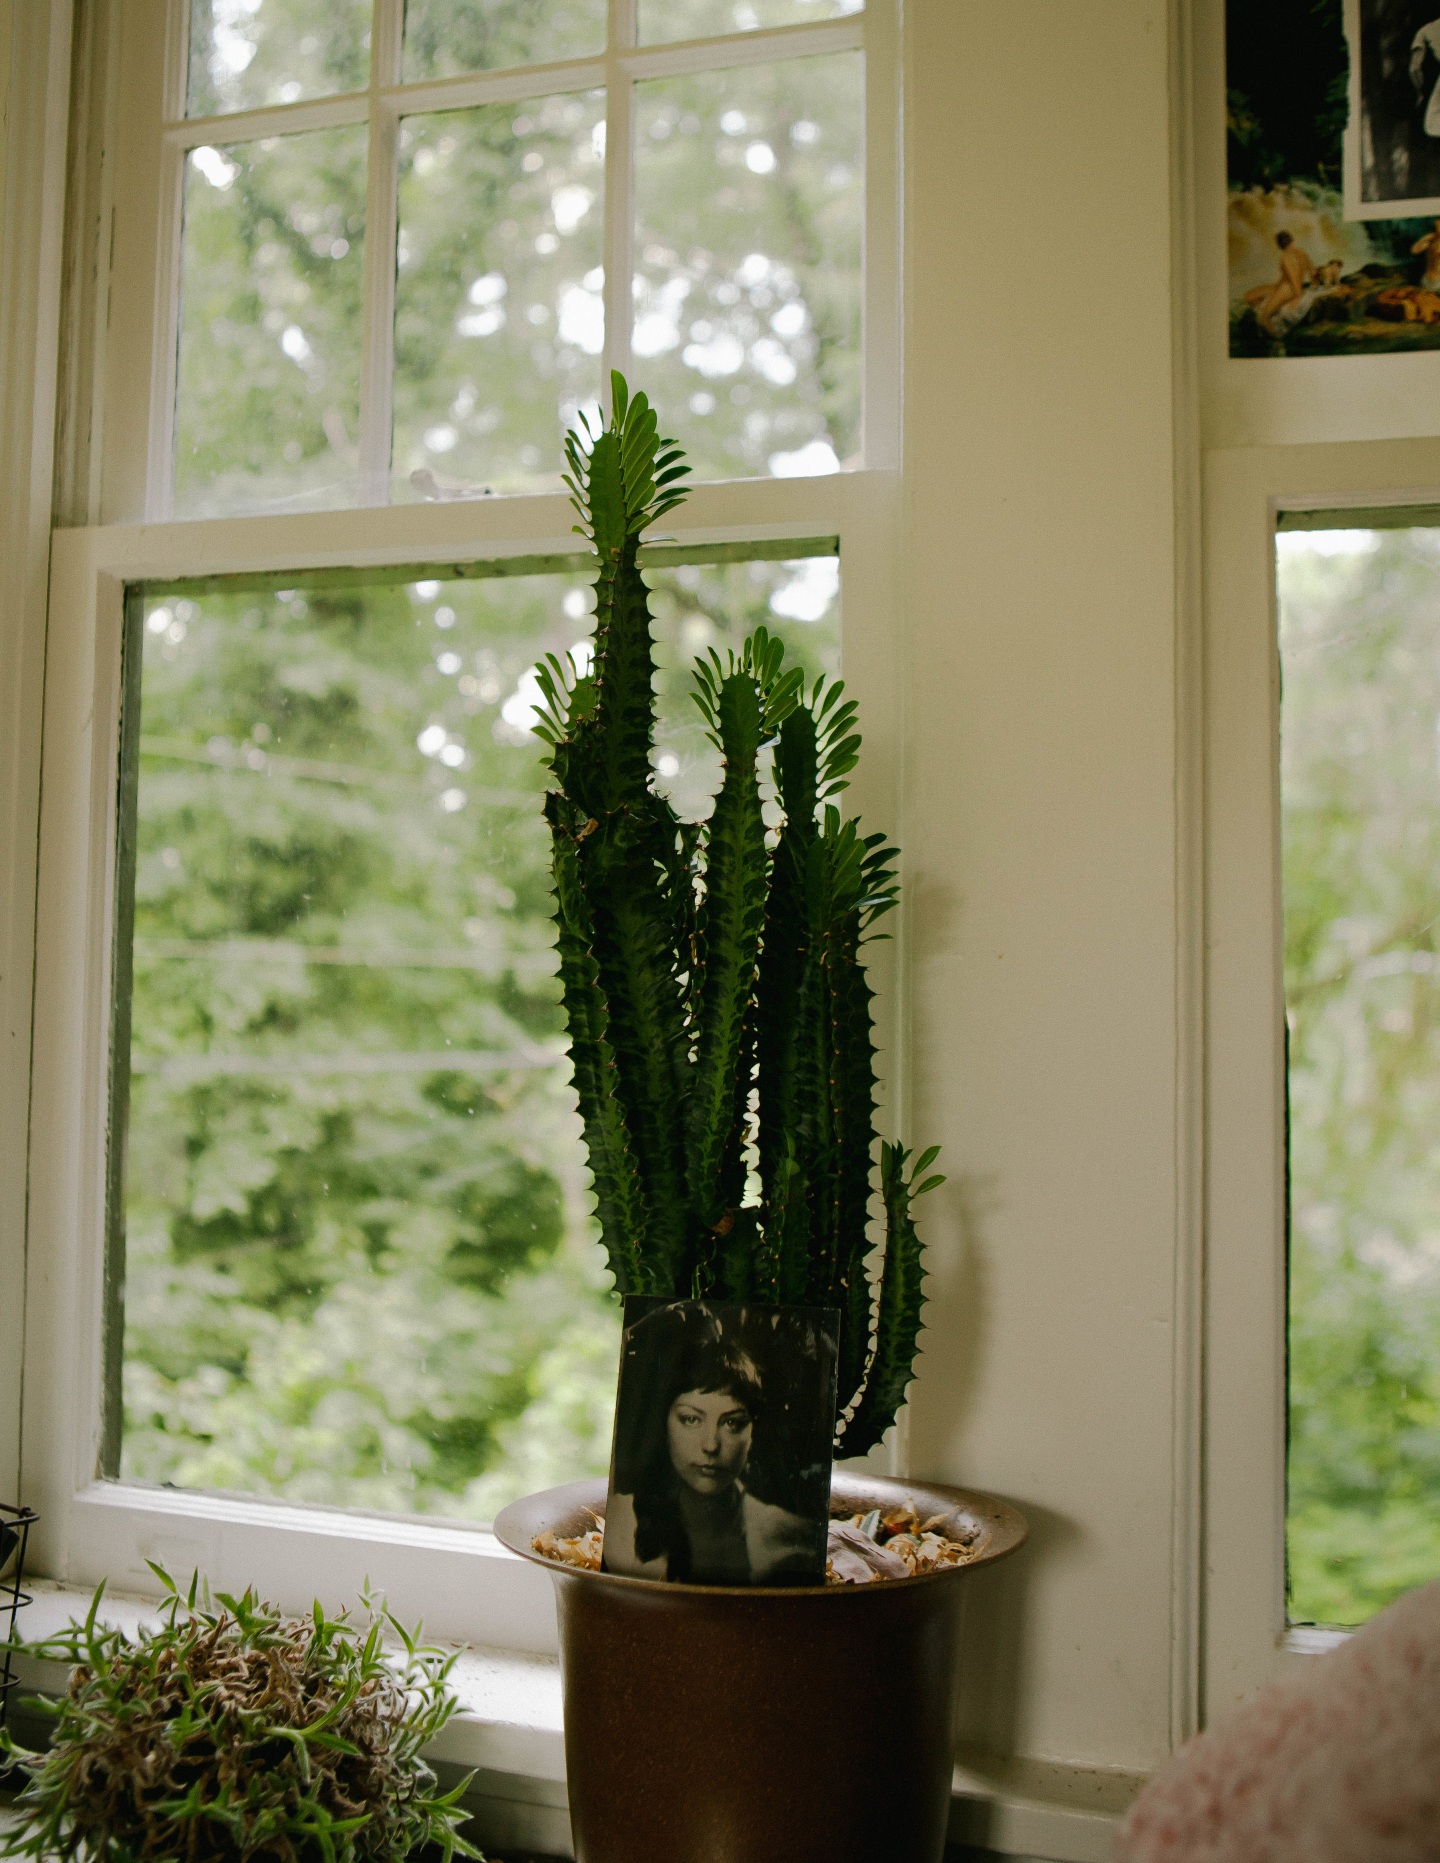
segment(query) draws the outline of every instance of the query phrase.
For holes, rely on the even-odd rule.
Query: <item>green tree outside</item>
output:
[[[1414,1585],[1440,1575],[1440,599],[1440,531],[1289,533],[1279,539],[1286,998],[1290,1025],[1290,1427],[1288,1541],[1290,1612],[1293,1621],[1356,1625]]]

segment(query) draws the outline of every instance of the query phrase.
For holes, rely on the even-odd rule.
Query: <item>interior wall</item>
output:
[[[910,903],[911,1138],[942,1143],[950,1182],[926,1203],[932,1329],[910,1420],[910,1468],[1009,1495],[1032,1519],[1031,1547],[972,1593],[965,1714],[968,1736],[993,1747],[1064,1762],[1146,1771],[1168,1751],[1179,1636],[1172,1632],[1172,1524],[1191,1471],[1175,1468],[1179,1174],[1177,1021],[1183,984],[1177,916],[1176,584],[1170,42],[1168,10],[1142,0],[997,6],[984,0],[920,0],[908,9],[907,408],[909,666],[904,842]]]

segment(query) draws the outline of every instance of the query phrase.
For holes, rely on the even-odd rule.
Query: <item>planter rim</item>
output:
[[[589,1512],[604,1517],[609,1482],[603,1477],[589,1478],[540,1491],[508,1504],[496,1517],[492,1530],[505,1548],[556,1576],[669,1595],[727,1596],[739,1599],[774,1598],[838,1598],[889,1593],[949,1581],[1019,1550],[1028,1537],[1029,1525],[1020,1511],[995,1495],[934,1482],[836,1472],[832,1488],[832,1515],[835,1500],[845,1501],[848,1489],[859,1499],[883,1489],[892,1492],[896,1500],[920,1496],[942,1500],[952,1510],[979,1520],[988,1533],[978,1553],[964,1562],[931,1572],[900,1578],[878,1578],[863,1584],[787,1586],[714,1586],[635,1577],[566,1564],[535,1551],[530,1540],[543,1529],[570,1523],[574,1516]]]

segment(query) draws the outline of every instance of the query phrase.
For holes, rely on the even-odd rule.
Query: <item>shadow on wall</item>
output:
[[[922,1366],[926,1387],[925,1412],[937,1422],[929,1432],[912,1421],[911,1464],[917,1475],[940,1478],[940,1459],[949,1443],[962,1438],[979,1391],[990,1339],[988,1259],[983,1237],[987,1224],[1002,1208],[996,1173],[964,1172],[954,1176],[927,1197],[921,1216],[927,1248],[927,1329],[922,1335]],[[929,1341],[941,1339],[950,1342],[943,1353]],[[943,1152],[937,1168],[946,1168]]]
[[[1026,1668],[1026,1646],[1029,1633],[1029,1596],[1038,1570],[1044,1563],[1075,1546],[1081,1535],[1072,1521],[1023,1497],[1004,1496],[1028,1518],[1031,1538],[1018,1554],[975,1573],[966,1586],[956,1722],[958,1744],[1004,1757],[1015,1754],[1020,1731],[1020,1680]]]
[[[996,1176],[991,1173],[961,1173],[931,1195],[928,1211],[930,1338],[951,1342],[942,1356],[933,1345],[924,1350],[925,1410],[934,1427],[916,1429],[910,1443],[910,1465],[917,1475],[965,1482],[964,1472],[942,1466],[953,1444],[962,1440],[986,1369],[991,1307],[986,1230],[1003,1205]],[[1019,1508],[1030,1524],[1030,1540],[1016,1556],[976,1571],[966,1583],[956,1724],[958,1744],[1004,1757],[1015,1754],[1020,1728],[1020,1678],[1024,1672],[1031,1589],[1043,1564],[1076,1545],[1081,1531],[1075,1523],[1024,1496],[1001,1496]]]

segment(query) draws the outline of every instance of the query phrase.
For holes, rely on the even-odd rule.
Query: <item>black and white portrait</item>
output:
[[[626,1305],[604,1548],[604,1569],[619,1574],[695,1584],[734,1585],[816,1584],[823,1581],[835,1412],[838,1315],[828,1311],[630,1297]]]
[[[1347,219],[1371,219],[1440,214],[1440,0],[1347,0],[1346,22],[1351,64],[1346,145],[1345,207]]]

